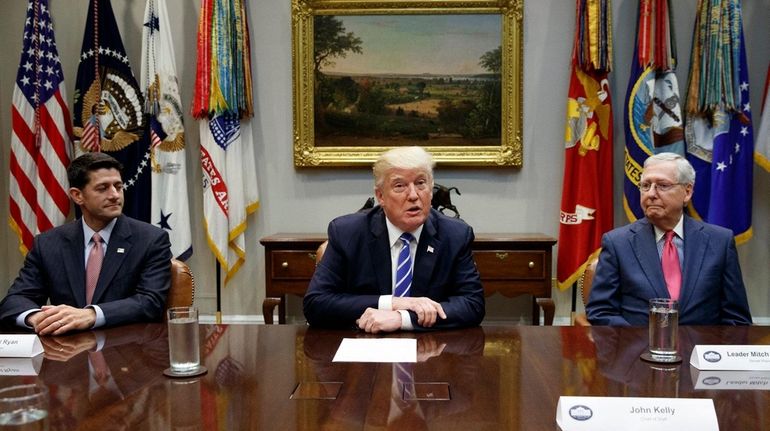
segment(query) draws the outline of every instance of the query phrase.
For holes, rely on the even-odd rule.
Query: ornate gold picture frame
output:
[[[339,0],[292,0],[292,26],[294,161],[296,167],[369,166],[382,151],[396,146],[421,145],[431,152],[438,163],[465,166],[522,166],[522,34],[523,0],[365,1]]]

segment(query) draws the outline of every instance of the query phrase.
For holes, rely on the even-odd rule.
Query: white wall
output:
[[[254,134],[261,207],[251,219],[247,237],[247,263],[223,292],[222,308],[225,315],[261,314],[261,303],[264,296],[264,253],[258,238],[277,232],[323,232],[330,218],[358,208],[372,193],[372,182],[368,169],[295,170],[292,158],[291,15],[289,0],[250,0],[255,102]],[[458,187],[463,194],[453,199],[466,220],[479,232],[539,232],[557,237],[561,181],[563,166],[563,133],[574,17],[574,0],[528,0],[525,5],[524,30],[524,166],[520,169],[438,167],[436,181]],[[770,216],[768,173],[755,170],[754,239],[739,249],[752,310],[755,317],[770,317],[768,247]],[[614,0],[615,71],[611,75],[615,114],[615,203],[621,202],[622,174],[622,107],[632,54],[637,0]],[[26,1],[3,1],[0,19],[0,59],[0,166],[7,167],[10,132],[9,107],[19,56]],[[770,57],[770,37],[767,24],[770,20],[770,0],[745,0],[744,13],[755,121],[759,118],[762,86]],[[88,0],[50,0],[68,93],[72,98]],[[185,105],[190,103],[195,71],[198,0],[168,0],[175,40],[177,66]],[[214,258],[207,248],[199,215],[194,222],[194,254],[189,262],[195,274],[198,291],[196,301],[204,313],[212,314],[215,309],[215,285]],[[144,1],[113,0],[113,7],[135,74],[139,74]],[[678,0],[673,3],[677,26],[680,88],[686,83],[691,37],[696,0]],[[198,133],[193,120],[186,117],[190,192],[193,214],[201,214],[200,171],[198,167]],[[9,226],[0,227],[0,243],[6,258],[0,260],[0,293],[11,283],[22,262]],[[518,321],[528,312],[528,301],[490,298],[488,315],[495,320],[509,316]],[[0,174],[0,215],[8,215],[8,177]],[[567,318],[570,292],[555,292],[558,317]],[[290,312],[300,317],[299,300],[290,301]],[[625,224],[620,207],[616,204],[616,225]]]

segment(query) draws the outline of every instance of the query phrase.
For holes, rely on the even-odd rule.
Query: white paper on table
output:
[[[416,339],[410,338],[344,338],[341,343],[333,359],[333,362],[372,362],[379,363],[416,362],[417,350],[417,344]]]
[[[0,358],[16,357],[29,358],[43,353],[43,347],[41,342],[36,334],[2,334],[0,337]]]

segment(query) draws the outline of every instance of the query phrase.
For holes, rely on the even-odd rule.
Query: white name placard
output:
[[[690,364],[700,370],[743,370],[770,371],[770,346],[762,345],[696,345],[693,350],[690,359]]]
[[[696,390],[770,390],[770,371],[722,371],[700,370],[691,367],[691,374],[693,385]]]
[[[687,429],[703,431],[719,431],[716,413],[711,399],[682,398],[645,398],[623,397],[588,397],[560,396],[557,408],[556,421],[562,431],[579,431],[621,429],[625,431],[646,430],[667,431],[681,431]]]
[[[36,334],[2,334],[0,337],[0,358],[16,357],[19,358],[29,358],[43,353],[42,343]]]
[[[35,376],[39,374],[43,360],[43,355],[38,355],[31,358],[0,358],[0,375],[10,375],[31,376]]]

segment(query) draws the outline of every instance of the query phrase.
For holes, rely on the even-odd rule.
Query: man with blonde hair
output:
[[[305,316],[311,326],[340,327],[354,326],[371,333],[405,330],[443,329],[478,325],[484,317],[484,297],[479,275],[473,260],[471,248],[474,238],[473,229],[460,220],[447,217],[431,208],[434,163],[431,155],[419,147],[398,147],[382,154],[374,164],[375,194],[379,205],[368,212],[345,215],[332,221],[328,228],[328,247],[315,272],[303,302]]]

